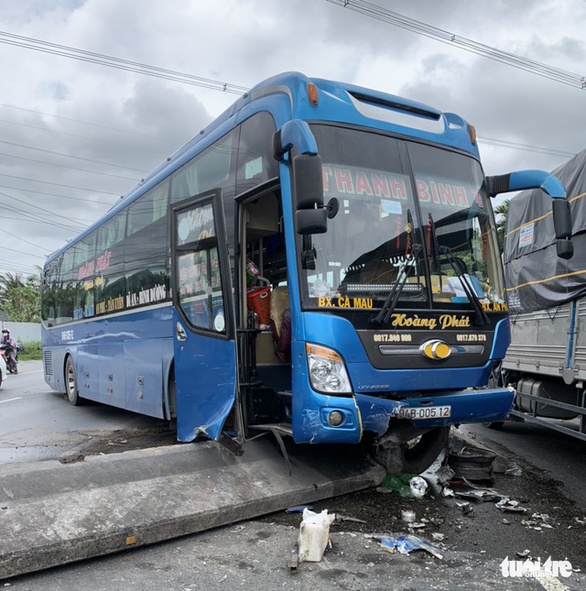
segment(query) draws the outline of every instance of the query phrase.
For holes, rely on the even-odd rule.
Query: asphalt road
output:
[[[472,436],[490,447],[504,452],[517,454],[523,458],[527,458],[534,466],[563,483],[565,492],[568,496],[578,503],[585,503],[584,495],[586,468],[586,442],[576,438],[569,437],[556,431],[534,424],[514,420],[506,421],[502,429],[498,431],[489,429],[482,425],[470,425],[462,427],[463,432]]]
[[[0,388],[0,463],[19,463],[55,459],[65,461],[73,461],[81,455],[108,453],[150,445],[171,444],[175,440],[167,422],[99,404],[90,404],[78,407],[71,406],[62,394],[53,392],[44,381],[41,361],[19,362],[19,375],[9,375]]]
[[[525,513],[502,513],[493,502],[471,502],[467,509],[459,506],[465,499],[426,496],[423,500],[403,498],[396,493],[369,491],[319,502],[313,507],[361,520],[335,522],[330,529],[331,548],[319,563],[301,563],[295,574],[290,569],[291,552],[296,544],[301,516],[284,512],[147,547],[14,578],[0,584],[21,591],[55,591],[72,589],[113,590],[128,588],[186,591],[235,589],[390,590],[421,591],[430,589],[505,590],[580,590],[586,588],[586,501],[581,494],[586,478],[584,444],[538,427],[510,424],[500,433],[481,426],[465,427],[463,432],[499,452],[510,464],[520,468],[520,476],[496,475],[493,488],[519,502]],[[5,382],[0,390],[0,460],[16,463],[52,458],[74,458],[76,454],[114,452],[141,444],[140,438],[133,440],[124,437],[137,431],[147,436],[167,427],[160,422],[99,405],[74,408],[44,385],[40,365],[31,364]],[[503,560],[524,561],[525,550],[534,561],[553,559],[558,565],[567,558],[574,569],[569,577],[504,577]],[[376,540],[383,534],[409,534],[432,542],[442,554],[442,560],[420,549],[407,555],[385,551]],[[404,509],[413,510],[423,528],[410,531],[400,516]]]

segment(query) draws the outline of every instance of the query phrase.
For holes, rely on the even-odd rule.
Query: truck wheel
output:
[[[499,364],[492,371],[489,377],[487,386],[490,388],[499,388],[504,387],[505,381]],[[490,429],[495,430],[501,430],[506,422],[504,421],[495,421],[497,422],[484,423],[484,425]]]
[[[83,404],[83,400],[79,395],[75,369],[73,360],[71,356],[68,355],[65,368],[65,374],[66,396],[71,405],[76,406]]]
[[[381,464],[392,474],[419,474],[431,466],[446,446],[450,430],[450,426],[434,428],[415,439],[404,443],[387,443],[383,445],[375,444],[374,455],[377,462]]]
[[[500,431],[504,427],[505,423],[505,421],[497,421],[495,422],[487,423],[484,425],[490,429]]]

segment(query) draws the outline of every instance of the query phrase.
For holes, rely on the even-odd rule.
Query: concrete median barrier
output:
[[[244,455],[236,457],[215,441],[88,457],[76,463],[64,464],[54,461],[0,466],[0,579],[157,542],[278,511],[297,504],[312,502],[375,486],[385,477],[385,471],[357,448],[290,446],[291,476],[281,454],[268,438],[247,442]]]

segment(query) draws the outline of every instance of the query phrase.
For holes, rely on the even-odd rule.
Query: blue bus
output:
[[[558,227],[558,254],[571,257],[564,187],[549,174],[534,170],[486,178],[481,167],[474,129],[460,117],[394,95],[288,72],[259,83],[125,195],[110,211],[73,241],[49,257],[44,268],[42,298],[44,374],[48,384],[75,405],[91,400],[176,422],[178,440],[188,442],[203,437],[239,445],[263,431],[291,435],[296,443],[372,443],[377,456],[390,470],[420,471],[432,462],[444,447],[451,424],[501,421],[511,409],[513,395],[507,388],[486,388],[492,370],[504,356],[510,339],[502,267],[490,197],[503,192],[539,186],[552,196]]]

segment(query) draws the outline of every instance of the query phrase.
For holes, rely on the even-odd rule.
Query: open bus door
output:
[[[215,190],[192,197],[177,204],[173,209],[172,254],[173,274],[174,366],[176,394],[177,436],[180,441],[191,441],[201,434],[215,440],[219,439],[226,419],[234,404],[237,387],[237,372],[234,316],[232,302],[232,290],[221,191]]]

